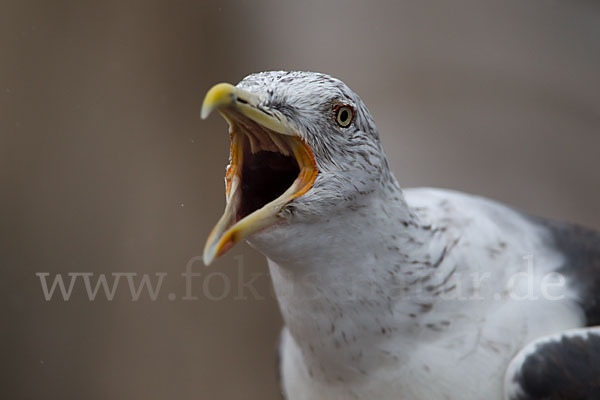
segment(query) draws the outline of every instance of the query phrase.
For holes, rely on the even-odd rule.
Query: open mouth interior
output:
[[[259,109],[238,98],[236,105],[230,105],[231,95],[236,90],[230,85],[223,84],[214,87],[207,95],[208,112],[213,105],[226,98],[226,105],[219,110],[228,122],[231,140],[230,163],[226,175],[226,206],[223,214],[209,235],[204,250],[203,258],[206,265],[225,253],[237,243],[255,233],[268,228],[282,221],[282,211],[287,204],[306,193],[313,185],[319,172],[312,150],[289,122],[283,116]]]
[[[245,134],[242,140],[243,158],[241,173],[241,194],[240,205],[237,211],[236,220],[240,220],[255,211],[282,195],[287,189],[291,187],[300,173],[300,167],[294,155],[289,153],[286,155],[277,150],[256,149],[251,146],[249,137]]]
[[[230,224],[234,224],[242,220],[266,206],[273,210],[282,207],[290,201],[306,192],[312,185],[318,172],[312,151],[299,136],[281,134],[269,129],[250,119],[238,114],[233,114],[230,119],[230,129],[232,142],[231,151],[231,165],[226,178],[228,182],[227,196],[232,208]]]

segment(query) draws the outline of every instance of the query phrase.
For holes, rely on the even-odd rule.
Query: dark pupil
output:
[[[340,115],[340,121],[342,122],[346,122],[346,121],[348,117],[348,112],[347,110],[343,110]]]

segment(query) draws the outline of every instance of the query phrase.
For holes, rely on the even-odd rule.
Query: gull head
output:
[[[372,116],[360,98],[341,81],[321,73],[273,71],[249,75],[236,85],[221,83],[214,86],[207,92],[202,108],[201,118],[206,118],[216,109],[228,123],[231,142],[229,163],[226,174],[226,205],[224,213],[210,234],[204,250],[204,263],[209,264],[241,240],[277,229],[281,231],[299,222],[309,223],[325,219],[350,206],[391,180],[387,163]]]

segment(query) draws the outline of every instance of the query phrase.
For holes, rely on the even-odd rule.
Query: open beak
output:
[[[256,95],[226,83],[214,85],[207,93],[202,106],[201,116],[204,120],[215,108],[228,122],[231,141],[230,160],[226,175],[226,205],[224,213],[210,234],[204,249],[203,260],[207,266],[216,258],[224,254],[238,242],[255,232],[268,227],[280,220],[279,213],[286,204],[305,193],[312,187],[318,172],[312,151],[296,132],[293,127],[280,112],[260,106]]]

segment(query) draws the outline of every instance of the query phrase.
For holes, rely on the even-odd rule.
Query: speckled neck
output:
[[[399,187],[393,190],[389,189],[363,197],[354,209],[330,217],[321,223],[299,224],[274,230],[251,243],[269,258],[270,269],[275,289],[287,328],[300,349],[310,372],[327,381],[349,381],[360,379],[371,371],[399,361],[402,356],[408,354],[412,345],[412,337],[416,337],[419,314],[428,310],[432,306],[416,292],[414,282],[432,274],[436,268],[430,254],[431,243],[438,235],[430,226],[422,224],[408,208]],[[398,337],[407,338],[403,346],[390,343]]]

